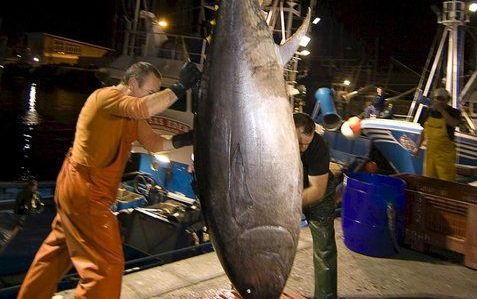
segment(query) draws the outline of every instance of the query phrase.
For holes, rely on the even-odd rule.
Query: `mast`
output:
[[[461,104],[459,100],[462,86],[461,79],[463,74],[464,44],[464,25],[469,22],[469,17],[467,11],[465,2],[453,0],[454,1],[445,1],[443,4],[443,10],[439,23],[443,24],[448,32],[448,48],[447,63],[446,84],[446,88],[450,93],[452,97],[452,107],[459,109]]]
[[[466,4],[464,1],[451,0],[453,1],[444,1],[442,12],[437,9],[438,17],[438,23],[443,25],[444,27],[438,48],[436,52],[427,82],[423,91],[418,89],[410,108],[407,118],[407,120],[411,120],[415,112],[416,105],[422,96],[427,97],[435,83],[440,86],[439,82],[435,82],[436,79],[440,79],[439,72],[440,66],[445,63],[443,55],[446,42],[447,42],[446,76],[445,85],[451,96],[452,100],[452,107],[461,110],[461,96],[464,56],[464,40],[465,26],[469,21],[469,17]]]

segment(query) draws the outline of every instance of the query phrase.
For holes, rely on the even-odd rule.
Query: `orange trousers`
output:
[[[77,164],[68,155],[58,176],[55,194],[55,200],[57,208],[57,214],[52,224],[52,231],[43,243],[38,251],[21,287],[18,298],[33,299],[50,299],[57,290],[57,285],[61,278],[73,265],[81,278],[75,290],[75,298],[89,298],[113,299],[120,297],[122,276],[124,268],[124,258],[118,223],[115,215],[111,212],[110,207],[116,195],[117,186],[105,188],[105,181],[110,182],[109,186],[113,186],[118,176],[105,176],[105,173],[95,173],[88,168]]]

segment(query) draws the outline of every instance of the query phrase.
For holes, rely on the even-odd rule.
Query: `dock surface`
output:
[[[336,237],[338,252],[338,294],[340,298],[421,298],[464,298],[473,299],[477,298],[477,271],[466,267],[458,262],[458,257],[454,260],[444,259],[403,248],[399,254],[392,258],[377,258],[365,256],[350,250],[344,245],[340,219],[338,217],[335,221]],[[156,298],[212,298],[217,294],[230,289],[230,282],[222,268],[215,252],[212,252],[176,262],[130,274],[124,276],[121,299]],[[287,290],[312,299],[314,283],[313,278],[312,241],[309,229],[305,226],[300,233],[300,239],[294,265],[286,286]],[[69,290],[58,293],[57,298],[73,298],[73,290]]]

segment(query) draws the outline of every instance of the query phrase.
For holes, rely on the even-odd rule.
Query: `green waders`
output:
[[[334,197],[336,184],[332,174],[330,175],[327,186],[326,193],[321,201],[317,204],[305,210],[304,213],[309,224],[313,240],[313,251],[314,273],[315,278],[314,295],[315,299],[325,299],[337,298],[337,250],[335,241],[334,220],[334,216],[336,205]]]

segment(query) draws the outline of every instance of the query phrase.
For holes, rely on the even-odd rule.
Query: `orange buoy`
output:
[[[352,139],[356,138],[356,137],[354,133],[350,127],[348,122],[346,121],[344,122],[343,122],[340,129],[342,134],[348,139]]]
[[[348,119],[349,127],[350,127],[354,134],[360,134],[361,127],[360,122],[361,124],[361,119],[356,116],[354,116]]]

